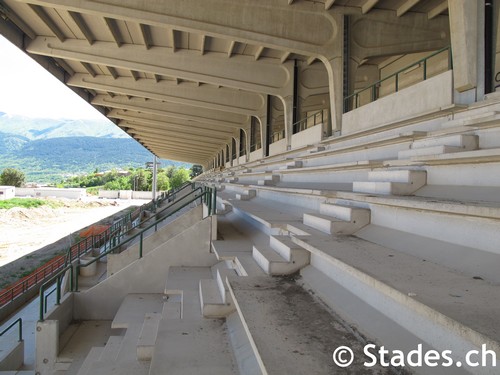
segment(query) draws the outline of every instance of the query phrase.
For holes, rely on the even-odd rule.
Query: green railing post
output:
[[[142,258],[143,256],[143,233],[142,231],[140,235],[139,252],[139,258]]]
[[[56,305],[58,305],[60,304],[61,294],[61,278],[62,277],[58,276],[56,282]]]
[[[427,59],[423,61],[423,80],[425,81],[427,78]]]
[[[398,92],[399,88],[399,74],[396,74],[395,77],[395,92]]]

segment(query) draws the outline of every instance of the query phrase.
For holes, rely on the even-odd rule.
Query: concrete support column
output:
[[[286,142],[286,148],[287,150],[291,149],[291,141],[293,133],[293,113],[294,109],[293,102],[293,95],[283,98],[279,98],[282,100],[284,109],[285,134]]]
[[[240,149],[240,131],[238,131],[238,137],[236,139],[236,165],[238,165],[239,167]]]
[[[233,138],[231,138],[231,140],[229,144],[229,152],[230,166],[232,167],[234,165],[233,158],[234,151],[233,148]]]
[[[484,32],[483,28],[484,22],[484,3],[480,1],[460,0],[448,1],[452,51],[454,76],[454,87],[458,92],[463,93],[467,91],[474,90],[474,96],[470,101],[480,100],[484,94]]]
[[[59,322],[56,320],[47,320],[43,321],[38,321],[36,325],[36,335],[35,339],[36,343],[35,364],[35,372],[40,375],[53,374],[54,370],[54,366],[58,355],[59,343]]]

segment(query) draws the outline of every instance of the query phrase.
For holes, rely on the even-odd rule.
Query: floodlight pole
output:
[[[156,199],[157,183],[157,158],[155,154],[153,162],[153,172],[152,191],[152,199],[154,203]]]

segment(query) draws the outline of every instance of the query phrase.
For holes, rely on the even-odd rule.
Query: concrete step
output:
[[[353,182],[353,192],[371,194],[394,195],[411,195],[419,189],[411,185],[403,183],[391,182]]]
[[[309,253],[305,250],[293,242],[289,236],[273,235],[275,236],[270,236],[270,247],[288,262],[300,263],[299,260],[301,258],[307,258],[307,265],[309,258]]]
[[[411,157],[421,156],[438,155],[466,151],[464,148],[457,146],[437,145],[439,146],[435,146],[424,148],[419,148],[400,151],[398,153],[398,159],[403,160],[413,158]]]
[[[464,118],[454,119],[450,121],[444,122],[442,125],[443,128],[450,128],[460,126],[472,126],[470,127],[478,126],[487,125],[491,123],[496,123],[500,118],[500,112],[496,111],[488,111],[482,113],[471,116]]]
[[[356,207],[337,204],[323,203],[320,206],[320,213],[324,215],[331,216],[344,221],[349,222],[354,225],[358,228],[360,228],[370,223],[370,210],[362,208]]]
[[[258,185],[261,186],[272,186],[276,185],[276,183],[280,181],[280,176],[278,175],[272,174],[274,175],[266,175],[265,174],[264,179],[259,179],[258,181]]]
[[[81,366],[77,374],[78,375],[93,375],[90,371],[93,364],[99,360],[104,349],[104,347],[92,347],[89,352]]]
[[[309,263],[309,256],[307,251],[297,255],[293,261],[288,261],[280,255],[269,246],[258,245],[258,247],[254,245],[252,255],[255,260],[266,274],[273,275],[284,275],[294,273]]]
[[[163,304],[162,313],[162,317],[165,319],[182,319],[182,297],[183,299],[182,291],[172,292],[174,291],[169,291],[165,295]]]
[[[298,168],[302,168],[303,166],[303,162],[300,160],[296,160],[291,162],[286,163],[286,165],[279,167],[279,170],[284,170]]]
[[[318,214],[309,214],[305,213],[303,216],[303,222],[304,224],[320,231],[327,234],[336,235],[347,235],[355,233],[359,229],[367,224],[361,222],[354,224],[348,221],[346,221],[326,215]]]
[[[228,297],[221,294],[218,281],[213,279],[202,279],[199,283],[200,304],[202,315],[206,318],[223,318],[235,311],[234,303],[231,303]]]
[[[159,323],[162,318],[162,313],[147,313],[145,315],[144,322],[142,326],[140,335],[137,342],[137,360],[142,361],[150,361],[152,357],[157,335]]]
[[[115,361],[117,357],[120,350],[123,338],[123,336],[110,336],[100,356],[99,361],[100,362],[104,362],[111,363]]]
[[[238,374],[238,369],[234,361],[223,319],[185,319],[174,322],[164,319],[160,323],[155,350],[152,358],[149,375],[157,375],[170,374],[174,375],[187,374],[228,375]]]
[[[395,195],[411,195],[426,184],[427,176],[426,171],[414,170],[384,170],[380,171],[372,171],[368,173],[368,177],[369,181],[355,181],[353,184],[353,192],[374,194]]]
[[[428,148],[438,146],[450,146],[457,147],[461,148],[465,150],[474,150],[478,148],[479,141],[479,137],[477,135],[463,134],[455,134],[446,136],[425,138],[414,141],[411,146],[412,149],[417,149]]]
[[[244,191],[240,193],[236,193],[236,199],[238,200],[242,200],[244,201],[249,200],[255,197],[256,195],[256,191],[252,189],[248,189],[250,190],[244,190]]]
[[[490,299],[498,286],[485,281],[473,278],[429,261],[353,237],[340,239],[324,236],[293,236],[294,241],[311,252],[311,264],[337,283],[418,338],[413,344],[426,343],[439,351],[451,350],[454,361],[463,360],[463,354],[470,350],[480,348],[484,343],[490,349],[500,353],[500,339],[498,307],[498,301]],[[365,321],[369,326],[373,321],[368,317]],[[334,309],[338,301],[330,301]]]
[[[393,182],[409,184],[416,185],[425,185],[426,181],[426,172],[418,170],[398,169],[400,170],[382,170],[370,171],[368,174],[368,180],[371,182]]]

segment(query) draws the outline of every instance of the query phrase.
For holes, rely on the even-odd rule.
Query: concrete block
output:
[[[338,219],[331,216],[324,215],[320,214],[303,214],[303,223],[308,226],[327,234],[338,235],[344,235],[351,234],[355,232],[360,229],[357,225],[352,224],[351,222]]]
[[[255,197],[256,195],[256,191],[254,190],[246,190],[241,193],[237,193],[236,195],[236,199],[241,200],[245,200],[243,201],[249,200]]]
[[[292,253],[292,260],[288,261],[276,252],[273,248],[265,246],[258,246],[260,247],[253,246],[252,255],[255,261],[257,262],[264,272],[270,275],[284,275],[294,273],[309,263],[309,252],[305,251],[305,250]]]
[[[225,317],[235,311],[234,303],[224,302],[224,299],[220,292],[220,288],[217,280],[209,279],[202,279],[199,283],[200,306],[202,315],[207,318],[218,318]]]
[[[426,182],[426,171],[410,170],[381,170],[379,171],[370,171],[368,174],[368,180],[372,182],[395,182],[402,183],[419,185],[420,184],[423,186]]]
[[[437,146],[452,146],[461,148],[465,150],[474,150],[478,148],[479,141],[479,137],[477,135],[463,134],[454,134],[452,135],[437,137],[420,139],[413,142],[411,148],[416,149],[427,148]]]
[[[393,182],[353,182],[353,192],[371,194],[394,195],[411,195],[422,186]]]
[[[404,160],[405,159],[409,159],[413,157],[418,156],[438,155],[458,152],[465,151],[463,147],[455,146],[437,145],[439,146],[435,146],[424,148],[419,148],[400,151],[398,153],[398,159]]]
[[[159,323],[162,318],[162,313],[146,313],[145,316],[140,335],[137,342],[137,359],[140,361],[147,361],[151,360],[156,342],[156,339],[158,331]]]
[[[359,227],[367,225],[370,223],[370,210],[362,208],[335,204],[322,203],[320,206],[320,214],[331,216],[345,221],[351,222],[353,224],[359,225]]]

